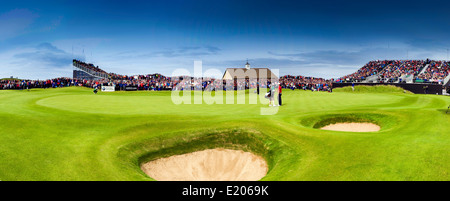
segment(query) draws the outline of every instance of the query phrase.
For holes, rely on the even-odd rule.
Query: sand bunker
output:
[[[268,169],[266,161],[261,157],[248,152],[224,149],[210,149],[208,150],[201,151],[159,159],[144,164],[140,167],[146,174],[158,181],[257,181],[264,177],[267,173]]]
[[[320,129],[324,130],[343,131],[352,132],[375,132],[380,130],[380,126],[377,125],[372,123],[338,123],[336,124],[331,124]]]

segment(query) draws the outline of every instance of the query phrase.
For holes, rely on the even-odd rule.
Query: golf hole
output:
[[[354,132],[376,132],[380,130],[381,129],[380,126],[372,123],[334,123],[336,124],[331,124],[323,127],[320,129],[325,130],[337,131]]]
[[[210,149],[206,150],[185,154],[172,156],[155,160],[142,164],[141,167],[142,171],[152,178],[159,181],[257,181],[263,178],[268,173],[268,166],[266,161],[261,157],[249,152],[226,149]]]

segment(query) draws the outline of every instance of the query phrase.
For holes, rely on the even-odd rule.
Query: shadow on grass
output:
[[[444,114],[450,115],[450,109],[438,109],[436,110]]]

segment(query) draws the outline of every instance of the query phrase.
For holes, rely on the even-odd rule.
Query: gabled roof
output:
[[[277,78],[278,76],[273,73],[269,68],[252,68],[248,69],[244,68],[227,68],[222,78],[225,79],[225,76],[228,71],[232,77],[237,78],[237,77],[242,78],[247,75],[248,77],[248,75],[253,72],[247,72],[250,71],[254,71],[256,75],[256,79],[259,79],[260,74],[260,71],[266,71],[265,75],[264,77],[264,72],[261,72],[263,74],[261,78],[264,78],[271,79],[272,77]]]

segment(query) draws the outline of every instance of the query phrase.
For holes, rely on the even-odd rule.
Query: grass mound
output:
[[[0,80],[13,81],[21,81],[21,79],[11,78],[1,78]]]
[[[402,93],[413,94],[413,93],[404,89],[403,88],[391,85],[377,85],[373,86],[363,85],[356,85],[355,87],[355,91],[353,91],[351,86],[341,88],[337,88],[332,91],[337,92],[344,92],[363,93]]]

